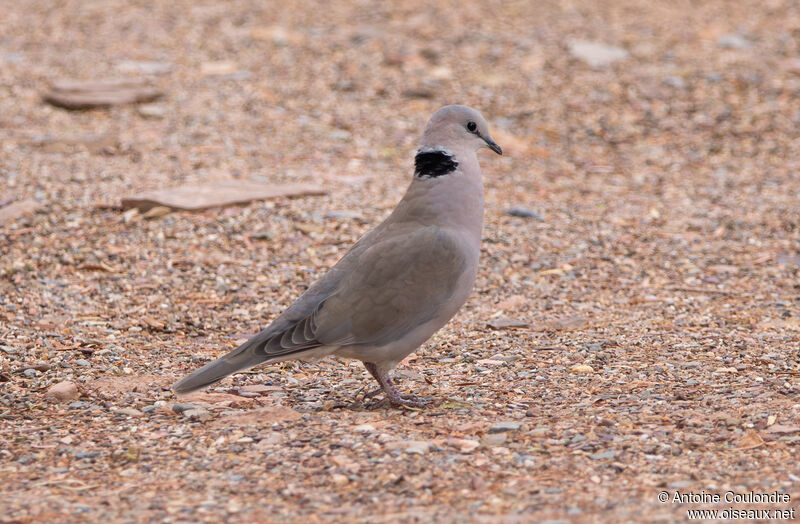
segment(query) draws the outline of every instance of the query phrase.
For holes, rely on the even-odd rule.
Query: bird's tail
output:
[[[173,384],[172,388],[175,393],[179,395],[187,394],[214,384],[231,374],[254,366],[270,359],[264,352],[259,350],[265,342],[266,337],[259,334],[244,343],[232,351],[216,360],[209,363]]]

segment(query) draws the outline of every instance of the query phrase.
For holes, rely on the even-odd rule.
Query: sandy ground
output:
[[[0,522],[660,522],[683,521],[692,509],[792,509],[800,499],[800,354],[800,232],[798,225],[800,90],[800,5],[791,1],[491,1],[286,3],[246,1],[0,1],[0,203],[34,199],[39,211],[0,224]],[[424,411],[364,406],[356,396],[373,383],[358,362],[288,363],[256,368],[176,405],[169,384],[262,327],[394,207],[410,179],[415,145],[427,116],[446,103],[464,103],[482,110],[507,155],[482,154],[487,206],[481,268],[473,297],[453,321],[397,370],[398,384],[431,400]],[[327,196],[261,201],[244,206],[148,218],[120,210],[121,198],[142,190],[220,180],[312,183],[326,187]],[[69,112],[41,101],[51,82],[65,78],[88,79],[142,77],[166,94],[154,104]],[[675,495],[729,492],[788,495],[789,502],[672,501]],[[75,384],[80,397],[59,401],[47,396],[48,387],[66,381]],[[533,212],[529,218],[508,215],[513,206]]]

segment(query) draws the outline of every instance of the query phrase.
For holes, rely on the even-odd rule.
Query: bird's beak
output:
[[[502,156],[502,150],[500,146],[490,137],[486,136],[488,137],[483,137],[485,142],[486,142],[487,147],[496,153]]]

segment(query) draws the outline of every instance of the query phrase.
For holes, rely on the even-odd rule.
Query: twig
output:
[[[730,291],[726,291],[714,289],[699,288],[678,286],[679,287],[670,287],[665,289],[672,291],[681,291],[695,293],[713,294],[728,295],[734,295],[739,293]],[[750,295],[738,294],[741,296],[748,296]]]

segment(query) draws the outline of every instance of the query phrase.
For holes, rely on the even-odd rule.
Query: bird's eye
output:
[[[472,133],[475,133],[477,129],[477,124],[473,121],[469,121],[466,126],[467,130]]]

